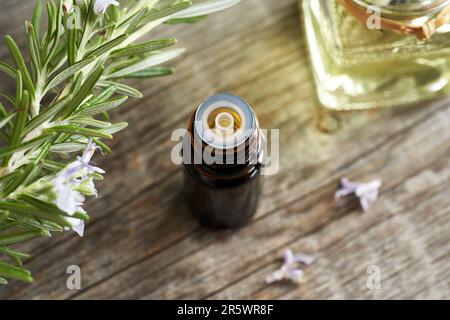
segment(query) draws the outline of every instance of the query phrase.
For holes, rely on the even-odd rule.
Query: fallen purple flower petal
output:
[[[269,284],[280,281],[285,280],[289,280],[297,284],[303,283],[304,278],[304,274],[303,270],[299,269],[298,265],[310,266],[314,262],[314,258],[304,254],[294,255],[291,249],[285,251],[284,256],[284,262],[280,269],[275,271],[266,278],[266,282]]]
[[[341,179],[341,188],[336,191],[335,196],[336,201],[344,197],[351,195],[355,195],[359,200],[362,207],[364,211],[368,211],[370,207],[377,199],[379,194],[379,190],[382,184],[381,179],[377,179],[366,183],[359,183],[350,181],[348,178],[345,177]]]

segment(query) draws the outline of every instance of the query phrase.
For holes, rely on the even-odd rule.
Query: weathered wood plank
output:
[[[81,295],[84,298],[92,298],[107,293],[116,297],[175,298],[203,298],[237,280],[245,281],[261,268],[269,264],[264,276],[258,278],[258,288],[262,285],[267,272],[274,269],[278,264],[277,260],[283,249],[291,245],[300,250],[323,256],[320,247],[323,227],[333,229],[323,241],[324,248],[346,235],[350,228],[356,237],[364,233],[364,223],[371,225],[395,214],[412,210],[410,202],[416,198],[427,199],[426,195],[419,197],[421,190],[417,188],[396,204],[396,199],[402,192],[403,183],[411,176],[416,176],[420,170],[430,170],[435,159],[432,155],[438,150],[444,154],[450,154],[447,140],[436,139],[436,143],[416,154],[418,161],[411,162],[408,166],[399,172],[396,162],[404,154],[402,148],[397,148],[398,141],[408,141],[403,146],[413,150],[420,139],[427,140],[437,132],[423,135],[424,129],[443,115],[438,114],[423,125],[400,134],[380,150],[375,151],[368,157],[355,162],[347,170],[351,172],[363,172],[370,168],[376,168],[385,179],[383,203],[366,216],[359,216],[359,210],[335,209],[332,198],[336,180],[333,176],[322,187],[319,183],[314,192],[298,201],[282,205],[273,214],[262,216],[250,226],[237,233],[228,233],[221,239],[216,239],[216,235],[206,233],[200,237],[190,237],[158,255],[152,256],[146,261],[133,266],[131,270],[124,272]],[[430,183],[429,187],[444,188],[438,184],[448,181],[448,160],[435,164],[437,168],[443,167],[447,171],[434,173],[439,179]],[[238,292],[234,292],[235,297],[250,297],[253,289],[247,282]],[[307,242],[301,246],[297,245],[297,240],[316,235],[315,247]],[[427,284],[430,270],[419,272],[422,282]],[[292,192],[301,194],[302,182],[290,188]],[[323,286],[330,286],[329,290],[338,290],[339,284],[324,282]],[[418,218],[428,212],[422,207],[418,207],[415,212]],[[409,227],[397,230],[407,238],[410,232]],[[392,253],[388,251],[379,257],[382,262]],[[366,263],[366,261],[349,259],[348,263]],[[329,269],[333,261],[327,260],[322,263]],[[448,190],[440,193],[442,199],[448,198]],[[448,247],[441,251],[438,247],[436,254],[448,253]],[[437,232],[435,236],[443,242],[443,233]],[[430,226],[431,230],[443,223],[440,219],[435,225]],[[347,271],[350,275],[354,274],[354,269],[347,266]],[[348,290],[346,297],[358,297]],[[405,265],[393,263],[392,267],[400,268]],[[438,203],[437,207],[447,208],[445,203]],[[319,260],[317,273],[326,272],[321,269]],[[165,261],[172,258],[172,264],[166,266]],[[346,262],[347,255],[342,255],[341,261]],[[443,227],[442,231],[448,230],[448,222]],[[426,206],[431,206],[436,199],[431,200]],[[447,291],[436,291],[442,296]],[[277,290],[278,286],[271,286],[269,290],[273,289]],[[403,259],[407,260],[409,255],[402,255]],[[360,284],[352,282],[349,287]],[[447,109],[444,114],[450,114]],[[315,297],[312,291],[310,297]]]
[[[314,97],[314,88],[299,22],[296,0],[271,1],[247,0],[239,7],[218,15],[196,26],[170,28],[190,52],[175,64],[178,73],[173,77],[144,83],[136,83],[148,98],[130,103],[114,116],[130,122],[130,128],[112,143],[115,153],[109,158],[98,158],[99,164],[108,171],[107,180],[99,186],[102,197],[89,205],[93,218],[83,240],[67,234],[28,247],[37,255],[29,264],[37,281],[32,286],[16,283],[0,290],[0,298],[337,298],[388,298],[449,297],[449,244],[448,194],[450,141],[449,123],[450,109],[444,101],[416,108],[350,113],[329,113],[320,108]],[[266,179],[263,201],[254,222],[244,229],[234,232],[213,232],[199,226],[190,218],[183,201],[180,169],[170,163],[170,134],[173,129],[184,127],[191,111],[201,100],[218,91],[232,91],[245,97],[255,109],[264,128],[281,128],[281,172]],[[357,207],[336,208],[331,197],[342,174],[358,179],[380,176],[385,180],[381,199],[370,213],[361,216]],[[307,271],[307,282],[298,288],[290,285],[265,286],[264,277],[278,267],[280,254],[287,247],[313,254],[319,261]],[[82,268],[83,290],[75,293],[65,288],[66,266],[76,264]],[[376,263],[382,270],[382,291],[370,291],[365,287],[366,267]],[[31,5],[16,7],[21,16],[29,15]],[[6,31],[15,30],[23,21],[5,24]],[[156,36],[174,35],[166,30]],[[0,6],[14,7],[14,1]]]

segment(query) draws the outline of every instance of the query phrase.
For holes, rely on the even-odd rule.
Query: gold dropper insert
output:
[[[217,115],[215,119],[215,131],[216,133],[225,137],[234,134],[235,130],[234,129],[234,120],[233,116],[229,113],[225,112],[222,112]]]
[[[234,109],[229,107],[218,107],[209,114],[207,120],[209,128],[213,130],[216,125],[216,120],[219,115],[225,113],[232,117],[233,119],[233,130],[236,131],[241,128],[242,123],[242,119],[240,114]]]
[[[253,111],[249,105],[240,97],[225,93],[221,93],[208,98],[204,103],[199,106],[195,114],[193,132],[204,144],[214,149],[216,154],[222,152],[233,153],[242,148],[245,148],[245,142],[253,133],[257,124]]]

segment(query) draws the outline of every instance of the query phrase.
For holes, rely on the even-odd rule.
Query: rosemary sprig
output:
[[[10,246],[40,237],[48,237],[50,233],[71,229],[82,235],[85,222],[89,217],[82,208],[85,196],[97,195],[93,181],[102,179],[103,170],[88,164],[96,149],[112,152],[102,139],[111,139],[112,135],[126,127],[126,123],[112,123],[104,117],[106,113],[122,105],[128,98],[143,96],[138,90],[123,83],[123,79],[136,78],[150,78],[172,74],[172,69],[158,66],[183,54],[183,48],[167,49],[176,44],[176,39],[157,39],[135,43],[153,29],[164,23],[191,23],[201,20],[208,14],[226,9],[236,4],[241,0],[124,0],[122,4],[112,0],[37,0],[32,21],[24,23],[27,42],[27,54],[22,53],[12,36],[5,36],[5,42],[11,55],[11,63],[0,62],[0,71],[17,82],[15,93],[1,92],[5,104],[0,103],[0,284],[6,284],[8,278],[29,282],[33,281],[30,272],[23,267],[22,260],[28,258],[29,254],[14,250]],[[42,31],[44,11],[47,17],[47,29]],[[73,153],[85,149],[82,157],[74,158]]]

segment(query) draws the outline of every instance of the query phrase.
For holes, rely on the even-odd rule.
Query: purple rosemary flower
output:
[[[70,216],[73,216],[76,212],[85,213],[83,207],[85,200],[84,194],[98,196],[92,178],[92,173],[105,173],[105,171],[100,168],[92,166],[89,163],[95,152],[98,148],[90,139],[83,154],[83,155],[63,169],[53,180],[53,190],[56,195],[56,199],[55,203],[59,209],[65,212]],[[84,221],[73,217],[68,217],[67,221],[72,225],[72,229],[81,236],[83,236],[84,230]]]
[[[350,181],[348,178],[345,177],[341,179],[341,187],[335,194],[335,199],[336,201],[344,197],[349,195],[353,195],[359,198],[360,204],[364,211],[367,211],[370,207],[377,199],[379,194],[379,190],[382,184],[381,179],[377,179],[366,183],[359,183]]]
[[[284,262],[280,269],[276,270],[270,275],[265,279],[268,284],[284,280],[289,280],[297,284],[303,283],[304,277],[304,271],[298,268],[299,265],[308,266],[314,262],[314,258],[304,254],[294,255],[291,249],[285,251],[284,256]]]

